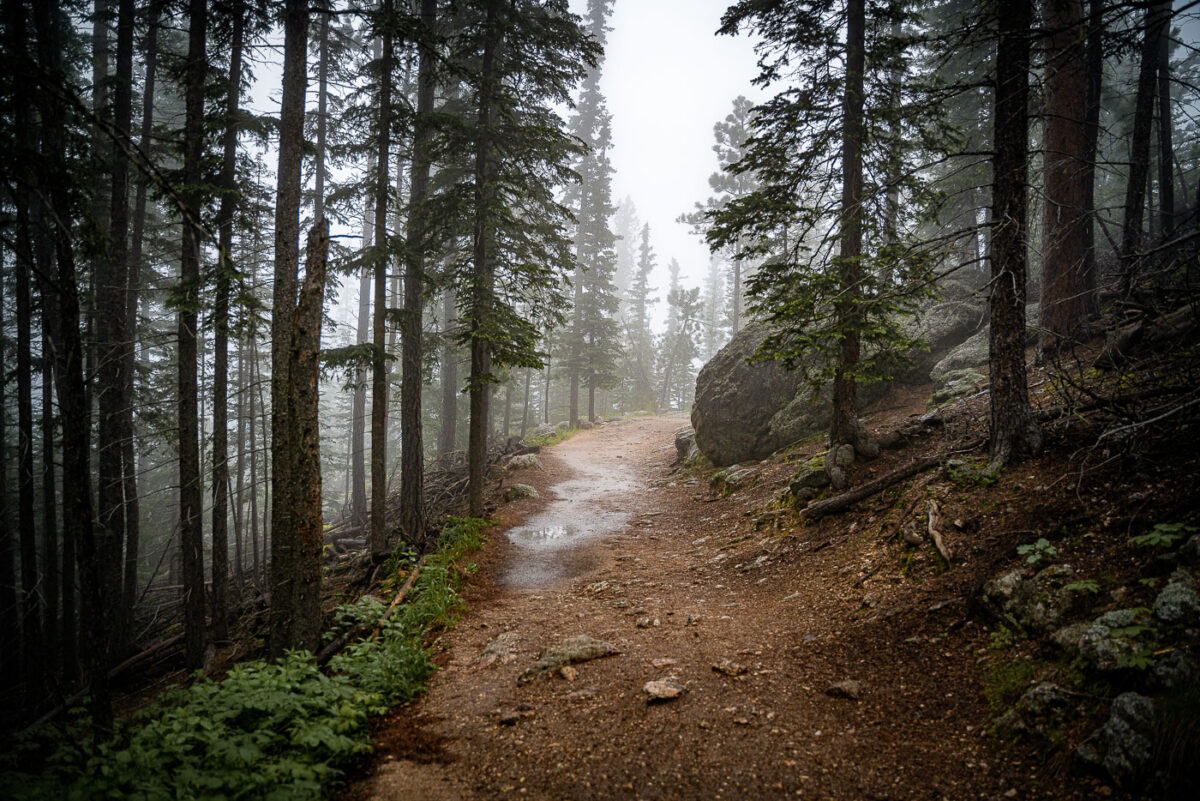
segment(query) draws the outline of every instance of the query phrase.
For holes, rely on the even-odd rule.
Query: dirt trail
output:
[[[444,650],[427,697],[393,714],[378,727],[379,750],[345,796],[350,799],[601,798],[813,798],[934,799],[1058,797],[1056,776],[1028,752],[1000,751],[984,733],[990,714],[978,691],[977,661],[987,639],[948,605],[923,602],[918,616],[889,613],[887,604],[864,602],[858,552],[813,545],[801,531],[784,537],[756,531],[750,499],[716,498],[695,479],[673,471],[672,434],[686,419],[663,417],[624,420],[579,435],[540,454],[546,471],[524,471],[505,480],[533,484],[543,496],[504,506],[505,531],[494,529],[467,597],[472,609],[440,643]],[[516,680],[543,648],[574,634],[588,634],[616,645],[619,655],[580,664],[572,682],[558,676],[522,687]],[[669,675],[688,687],[680,699],[650,706],[641,688],[647,681]],[[505,631],[516,657],[479,667],[481,651]],[[862,683],[858,700],[828,695],[831,684],[850,678]]]

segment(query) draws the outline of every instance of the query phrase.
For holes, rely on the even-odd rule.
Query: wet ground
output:
[[[959,618],[960,606],[941,597],[953,593],[888,570],[875,572],[885,545],[875,537],[859,538],[851,516],[782,534],[761,529],[757,518],[794,468],[782,462],[757,486],[726,497],[710,493],[706,482],[674,467],[673,433],[686,418],[633,418],[583,433],[540,454],[546,470],[514,472],[504,483],[531,483],[541,495],[501,506],[502,525],[475,557],[481,569],[465,590],[470,612],[435,644],[439,666],[426,697],[379,722],[375,754],[343,796],[343,801],[484,799],[717,798],[957,799],[1059,798],[1058,778],[1037,753],[1004,751],[986,733],[992,715],[978,690],[987,634]],[[606,641],[619,652],[534,683],[517,683],[542,650],[580,633]],[[663,679],[686,688],[676,700],[652,704],[643,687]],[[826,690],[851,678],[862,686],[858,699],[830,696]]]
[[[560,580],[574,578],[594,567],[597,559],[586,549],[595,540],[623,529],[632,518],[631,498],[640,488],[640,483],[621,440],[598,433],[586,441],[581,440],[572,448],[571,440],[555,449],[555,458],[572,477],[553,484],[545,493],[551,500],[542,511],[532,514],[522,523],[509,529],[504,535],[515,546],[501,579],[508,588],[526,591],[542,589]]]

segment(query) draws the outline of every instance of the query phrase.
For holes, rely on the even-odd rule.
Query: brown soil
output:
[[[756,485],[725,497],[709,490],[706,471],[691,473],[674,466],[673,432],[688,422],[682,416],[626,419],[579,435],[541,453],[545,472],[526,471],[505,480],[534,484],[543,497],[507,504],[466,593],[471,611],[437,642],[440,667],[427,696],[377,724],[378,750],[344,794],[344,799],[473,799],[512,794],[530,798],[862,798],[867,799],[1088,798],[1099,788],[1068,774],[1064,754],[1002,744],[987,732],[995,716],[981,688],[998,660],[986,630],[970,609],[977,585],[1013,561],[1020,531],[1069,523],[1068,486],[1064,464],[1051,459],[1008,472],[996,486],[956,492],[942,473],[929,472],[863,504],[853,512],[806,526],[772,500],[795,469],[795,454],[761,463]],[[504,532],[512,525],[553,509],[568,509],[575,525],[603,515],[626,515],[618,529],[559,550],[531,550],[514,544]],[[517,679],[543,648],[579,632],[612,642],[621,654],[577,665],[577,675],[518,686]],[[947,570],[930,545],[914,549],[894,536],[904,523],[921,519],[925,496],[941,497],[954,566]],[[555,502],[555,487],[579,477],[585,464],[585,484],[616,477],[632,484],[600,501]],[[921,408],[927,393],[891,394],[868,423],[887,429]],[[480,653],[500,632],[519,635],[515,660],[478,667]],[[648,704],[644,683],[670,675],[686,686],[686,694],[663,704]],[[926,444],[856,468],[851,480],[861,482],[933,447]],[[973,437],[971,414],[938,436],[942,450]],[[858,700],[826,694],[832,684],[850,678],[862,684]],[[730,676],[712,667],[728,661],[740,666]]]

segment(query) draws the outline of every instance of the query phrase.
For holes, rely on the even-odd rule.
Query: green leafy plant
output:
[[[1197,531],[1196,527],[1181,523],[1158,523],[1148,533],[1132,537],[1128,540],[1132,544],[1143,547],[1156,547],[1171,548],[1191,533]]]
[[[87,718],[78,714],[63,728],[42,727],[21,737],[0,758],[0,798],[37,801],[115,798],[154,801],[241,799],[318,800],[369,747],[368,719],[420,694],[434,666],[425,641],[431,631],[452,626],[465,607],[456,592],[466,571],[458,562],[483,543],[484,520],[451,520],[440,536],[437,550],[427,561],[406,601],[382,627],[379,636],[354,642],[331,660],[328,673],[321,672],[308,652],[295,652],[274,663],[258,661],[237,665],[220,681],[199,677],[191,686],[165,694],[106,741],[94,741]],[[335,610],[335,629],[372,629],[386,609],[381,601],[365,598]]]
[[[1091,579],[1085,579],[1073,582],[1064,585],[1063,590],[1070,592],[1084,592],[1092,594],[1097,594],[1100,589],[1099,583]]]
[[[1057,555],[1057,550],[1047,539],[1043,537],[1032,543],[1021,545],[1016,548],[1018,555],[1025,556],[1025,561],[1029,564],[1036,564],[1044,558]]]

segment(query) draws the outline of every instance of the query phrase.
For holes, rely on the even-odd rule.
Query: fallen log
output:
[[[801,511],[800,518],[808,520],[815,520],[826,515],[841,512],[862,500],[873,496],[899,482],[937,466],[941,463],[942,457],[934,455],[921,458],[906,466],[831,498],[810,504]]]

